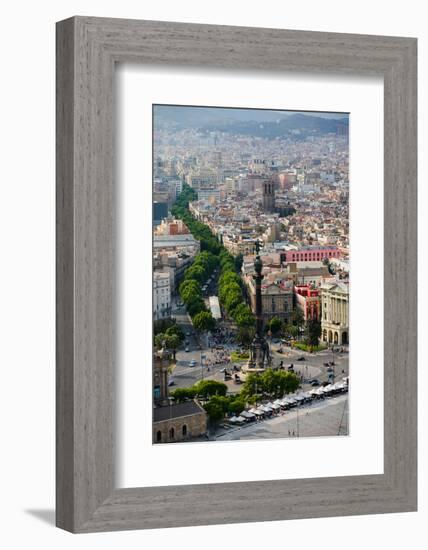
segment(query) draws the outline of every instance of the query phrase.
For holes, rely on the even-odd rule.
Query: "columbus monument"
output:
[[[244,372],[262,372],[271,365],[271,356],[269,346],[264,336],[263,331],[262,306],[261,285],[263,278],[262,272],[263,264],[259,254],[261,246],[260,242],[258,240],[255,245],[256,257],[254,263],[255,274],[253,276],[255,283],[255,300],[256,330],[255,335],[250,347],[250,357],[248,363],[244,368]]]

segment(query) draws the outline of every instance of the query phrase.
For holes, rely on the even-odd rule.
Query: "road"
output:
[[[231,367],[229,363],[214,364],[215,358],[212,350],[208,346],[206,335],[202,338],[202,349],[199,348],[199,343],[190,318],[184,306],[176,306],[180,299],[176,297],[173,301],[173,315],[185,333],[189,352],[185,351],[185,344],[176,352],[176,365],[170,378],[174,383],[171,389],[191,386],[201,379],[211,379],[224,382],[224,377],[222,369]],[[279,366],[281,359],[286,367],[293,363],[295,372],[305,380],[316,379],[321,383],[325,382],[340,381],[344,377],[349,375],[349,366],[348,353],[339,353],[326,350],[312,354],[282,346],[284,353],[278,353],[279,344],[274,339],[270,344],[274,366]],[[217,294],[217,284],[216,277],[212,277],[212,281],[205,295],[206,301],[209,294]],[[324,364],[334,360],[334,372],[335,378],[331,379]],[[240,390],[240,386],[228,380],[228,392],[235,393]],[[226,355],[236,348],[236,345],[224,345]],[[303,390],[311,389],[311,384],[303,383]],[[188,365],[191,361],[197,362],[193,368]],[[298,361],[298,357],[303,357],[305,361]]]

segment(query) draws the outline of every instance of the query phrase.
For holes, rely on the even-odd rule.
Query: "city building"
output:
[[[320,290],[308,285],[296,285],[294,288],[294,295],[296,306],[302,313],[305,322],[311,320],[318,321],[320,317]]]
[[[263,182],[263,202],[262,204],[264,212],[271,213],[275,212],[275,183],[271,180],[267,180]]]
[[[182,252],[178,252],[167,250],[162,250],[162,249],[156,253],[153,258],[153,270],[163,272],[169,274],[170,281],[171,293],[177,292],[180,283],[184,276],[186,269],[193,263],[194,255],[190,255]]]
[[[265,324],[268,321],[273,317],[278,317],[289,323],[293,308],[293,280],[288,280],[286,272],[274,271],[265,276],[261,288],[261,297],[262,311],[261,316]],[[256,314],[256,286],[252,274],[244,278],[247,285],[252,312]]]
[[[178,219],[166,218],[161,221],[160,225],[156,226],[155,235],[185,235],[190,234],[189,230],[182,220]]]
[[[172,364],[172,355],[166,350],[162,349],[154,353],[153,376],[153,402],[155,406],[167,405],[169,404],[168,395],[169,397],[168,386],[168,376],[169,370]]]
[[[154,252],[169,250],[177,252],[185,252],[191,255],[197,254],[200,250],[200,241],[196,240],[190,233],[184,234],[160,235],[154,234],[153,243]]]
[[[341,254],[339,249],[334,246],[306,246],[302,247],[297,247],[286,250],[285,255],[285,262],[322,261],[325,259],[335,258],[339,258]]]
[[[155,271],[153,274],[153,319],[156,320],[164,319],[169,317],[171,313],[171,297],[170,276],[168,272]]]
[[[197,438],[205,435],[207,431],[207,414],[201,405],[196,400],[159,407],[153,408],[153,443],[165,443],[182,442],[193,438]]]
[[[203,200],[205,200],[212,203],[216,203],[220,201],[220,199],[221,193],[219,188],[213,187],[200,187],[197,192],[198,194],[198,201]]]
[[[349,343],[349,285],[339,281],[330,283],[326,283],[321,286],[321,310],[322,314],[321,321],[321,340],[330,344],[345,345]]]
[[[154,201],[153,204],[153,225],[158,225],[161,223],[162,219],[166,218],[168,215],[168,203],[166,202],[160,202]]]

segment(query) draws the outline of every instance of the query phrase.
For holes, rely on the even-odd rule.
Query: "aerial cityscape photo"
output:
[[[153,443],[196,442],[339,436],[349,435],[349,143],[349,114],[343,113],[165,105],[153,105],[153,414],[152,423]]]

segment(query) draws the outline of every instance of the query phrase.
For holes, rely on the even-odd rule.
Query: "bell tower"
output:
[[[263,181],[263,210],[268,213],[273,213],[275,210],[275,185],[273,179]]]

